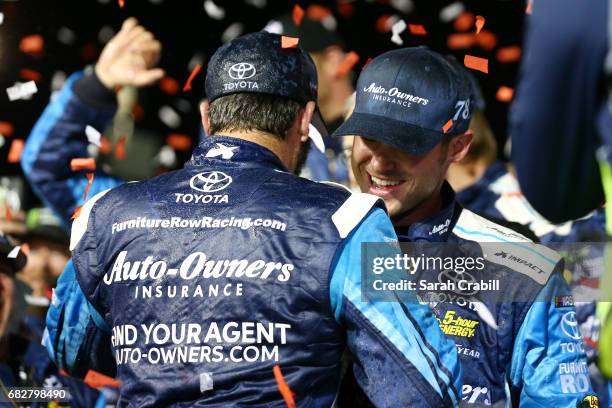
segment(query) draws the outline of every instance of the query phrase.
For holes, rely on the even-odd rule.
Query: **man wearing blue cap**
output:
[[[449,165],[462,159],[468,151],[472,138],[468,130],[474,98],[465,73],[438,54],[423,47],[391,51],[377,57],[366,66],[358,79],[355,109],[351,117],[335,132],[335,136],[355,135],[351,159],[353,171],[362,191],[378,196],[384,200],[400,242],[452,243],[466,249],[472,243],[485,258],[481,275],[498,278],[500,289],[497,293],[487,292],[467,293],[463,290],[455,290],[452,297],[433,297],[429,288],[418,293],[425,299],[438,299],[430,303],[443,331],[455,341],[463,372],[462,401],[467,406],[503,406],[510,400],[513,406],[530,407],[557,407],[598,406],[589,382],[582,339],[578,331],[570,292],[561,275],[563,265],[560,257],[550,249],[532,244],[522,235],[461,208],[455,200],[454,192],[445,179]],[[469,282],[480,271],[432,270],[423,273],[455,277],[457,281]]]
[[[235,39],[218,49],[209,62],[206,81],[207,101],[200,107],[208,137],[196,148],[185,168],[147,181],[130,183],[97,194],[84,205],[73,224],[71,242],[74,268],[61,276],[47,320],[48,335],[44,343],[60,367],[79,377],[90,368],[114,376],[121,381],[119,406],[255,406],[280,407],[285,405],[273,373],[273,366],[279,364],[299,406],[332,406],[338,389],[341,355],[348,345],[366,376],[360,383],[376,406],[458,406],[459,366],[453,344],[442,335],[430,310],[422,305],[375,304],[362,301],[360,289],[361,242],[396,242],[396,235],[379,199],[370,195],[351,195],[345,190],[295,177],[306,151],[310,123],[316,115],[317,79],[313,62],[300,47],[283,48],[280,35],[260,32]]]

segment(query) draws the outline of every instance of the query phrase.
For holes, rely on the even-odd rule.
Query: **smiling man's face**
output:
[[[421,217],[421,212],[424,217],[439,200],[439,192],[446,175],[449,163],[447,156],[447,149],[439,142],[429,153],[419,156],[415,156],[378,141],[357,136],[354,140],[351,161],[353,171],[361,191],[379,196],[384,200],[389,214],[395,225],[408,225]]]

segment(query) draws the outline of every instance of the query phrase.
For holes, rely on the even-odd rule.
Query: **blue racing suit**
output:
[[[148,182],[129,184],[106,193],[105,189],[123,182],[97,172],[89,197],[96,195],[84,206],[73,235],[76,269],[70,263],[57,284],[48,318],[45,345],[60,367],[81,376],[89,367],[122,380],[122,405],[136,400],[138,405],[193,406],[194,401],[224,407],[238,401],[251,405],[281,406],[271,370],[273,362],[281,365],[285,378],[295,393],[298,406],[330,406],[337,391],[339,353],[347,343],[358,358],[358,380],[378,405],[457,406],[460,375],[455,349],[440,332],[429,308],[412,307],[409,315],[395,305],[371,305],[360,302],[360,242],[395,238],[385,213],[371,204],[355,220],[355,200],[341,190],[296,178],[284,172],[279,160],[264,148],[234,139],[206,138],[185,170]],[[102,130],[113,116],[113,104],[98,104],[103,88],[90,100],[94,78],[82,78],[90,85],[79,87],[79,74],[72,77],[38,122],[26,144],[23,167],[39,195],[67,221],[82,196],[81,175],[69,173],[70,158],[86,156],[85,125]],[[154,276],[161,271],[161,262],[183,264],[197,269],[204,256],[235,259],[238,268],[244,260],[251,269],[241,275],[214,278],[214,284],[197,284],[211,277],[195,276],[188,285],[173,285],[184,280],[167,269],[163,278],[124,282],[120,272],[106,285],[102,265],[126,268],[145,264],[152,255],[160,258],[147,266]],[[217,199],[199,191],[216,188],[199,176],[210,166],[230,176],[230,183]],[[190,216],[195,223],[219,220],[219,225],[205,228],[183,223]],[[106,228],[98,230],[90,224],[104,212]],[[167,344],[155,338],[167,329],[172,331]],[[127,207],[121,204],[128,196],[139,201]],[[246,354],[259,352],[261,359],[254,361]],[[255,274],[268,275],[267,279],[251,279]],[[140,350],[141,360],[134,362],[135,350]],[[256,270],[279,265],[281,270]],[[127,213],[140,214],[132,220]],[[246,245],[229,245],[244,240]]]
[[[521,300],[516,302],[497,302],[491,292],[479,291],[476,300],[461,294],[451,299],[438,298],[441,302],[431,304],[443,330],[455,341],[463,371],[463,403],[467,406],[505,406],[509,397],[513,406],[528,407],[574,407],[593,394],[588,375],[587,362],[582,339],[577,329],[575,309],[571,301],[556,302],[560,299],[569,299],[570,291],[562,276],[562,262],[555,252],[541,246],[536,247],[520,234],[481,217],[459,205],[450,186],[446,183],[442,190],[446,205],[440,212],[407,228],[397,227],[396,231],[400,242],[441,242],[478,245],[488,257],[483,278],[498,278],[505,298]],[[467,321],[476,330],[457,330]],[[495,243],[503,244],[504,251],[498,251]],[[506,388],[509,384],[509,395]]]

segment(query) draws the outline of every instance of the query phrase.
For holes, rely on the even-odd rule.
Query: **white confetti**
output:
[[[62,71],[55,71],[51,79],[51,89],[52,91],[56,91],[60,90],[65,82],[67,76],[65,75],[67,74]]]
[[[407,14],[411,12],[414,8],[414,4],[412,0],[391,0],[390,3],[391,6],[400,11]]]
[[[393,24],[392,29],[392,36],[391,41],[396,44],[401,45],[403,45],[403,41],[400,36],[400,34],[406,30],[407,26],[406,22],[404,20],[400,20]]]
[[[5,138],[3,135],[0,135],[0,148],[2,148],[5,144],[6,139]]]
[[[330,14],[321,21],[321,23],[327,30],[331,31],[335,31],[337,27],[337,22],[333,15]]]
[[[8,96],[10,101],[13,101],[21,99],[30,99],[32,95],[34,95],[37,91],[37,87],[34,81],[29,81],[25,83],[18,82],[13,86],[6,89]]]
[[[326,152],[325,151],[325,145],[322,136],[318,130],[311,124],[309,124],[309,137],[313,143],[316,148],[322,153]]]
[[[268,32],[274,34],[282,34],[283,32],[283,25],[280,21],[274,20],[270,20],[262,30],[263,31]]]
[[[204,63],[205,57],[204,53],[200,52],[196,52],[191,58],[188,63],[188,67],[187,68],[189,72],[192,72],[195,68],[198,64],[199,65],[204,68],[205,64]]]
[[[466,10],[462,2],[456,2],[450,4],[442,9],[439,14],[439,18],[441,22],[447,23],[452,21],[462,13]]]
[[[181,119],[177,112],[169,106],[165,105],[160,108],[158,112],[159,117],[162,122],[167,126],[171,128],[177,128],[181,123]]]
[[[0,26],[4,21],[4,13],[0,13]]]
[[[85,129],[85,133],[89,142],[90,143],[94,145],[99,147],[100,145],[101,133],[93,127],[88,125],[87,125]]]
[[[17,257],[21,248],[21,246],[17,246],[13,248],[7,256],[7,258],[12,259],[18,258]]]
[[[192,112],[192,103],[187,100],[180,98],[179,98],[174,101],[174,105],[176,109],[185,114],[188,114]]]
[[[221,37],[222,42],[225,42],[230,41],[235,38],[239,36],[243,33],[245,28],[243,24],[238,22],[234,23],[232,23],[223,33]]]
[[[204,8],[209,17],[216,20],[222,20],[225,16],[226,14],[224,9],[218,6],[211,0],[205,0],[204,3]]]
[[[200,392],[203,393],[214,388],[213,381],[213,373],[209,372],[202,372],[204,373],[200,373]]]
[[[265,8],[267,4],[267,0],[245,0],[245,3],[253,6],[257,8],[261,9]]]
[[[73,45],[76,39],[76,35],[73,30],[69,29],[69,28],[64,26],[59,29],[57,33],[57,37],[58,41],[65,45]]]
[[[107,26],[102,27],[99,32],[98,35],[98,40],[101,44],[105,44],[109,42],[114,36],[115,35],[115,31],[111,26],[105,25]]]
[[[168,168],[173,168],[176,163],[177,159],[175,151],[168,145],[164,145],[160,150],[156,158],[159,163],[164,166]]]

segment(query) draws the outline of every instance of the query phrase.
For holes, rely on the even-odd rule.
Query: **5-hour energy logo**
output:
[[[445,334],[450,335],[469,338],[474,337],[476,330],[476,328],[479,323],[478,321],[469,319],[462,318],[461,316],[456,315],[456,312],[452,310],[448,310],[443,319],[437,318],[440,328]]]

